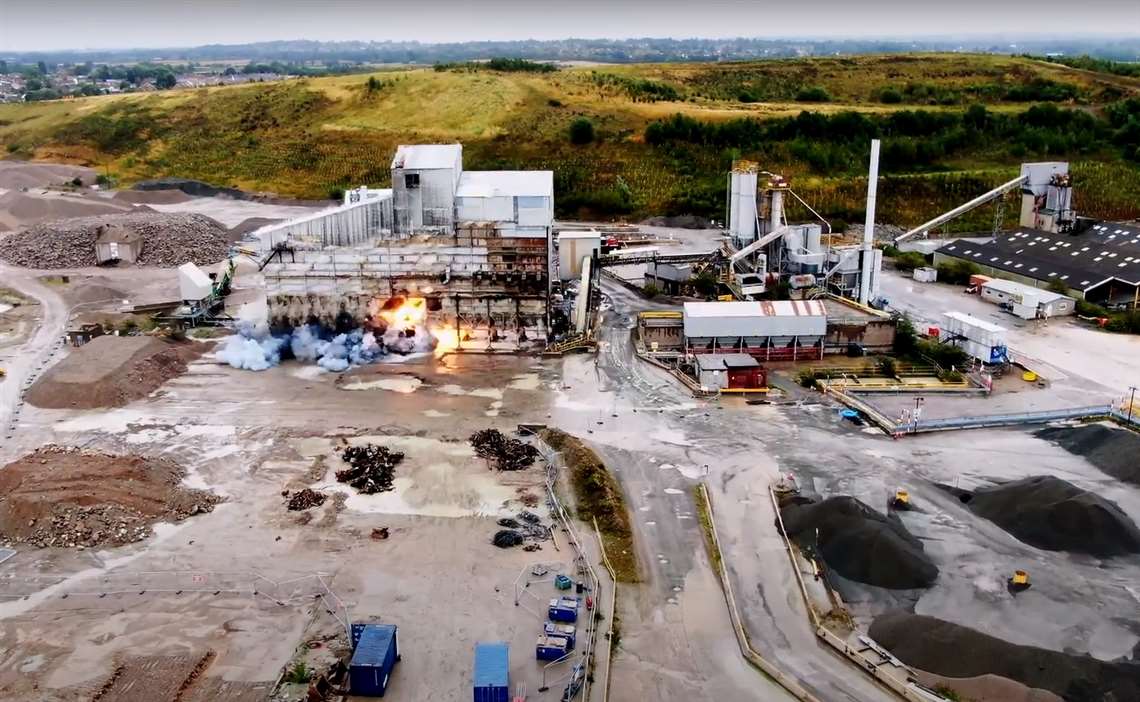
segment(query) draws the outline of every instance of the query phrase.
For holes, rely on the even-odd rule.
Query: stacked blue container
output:
[[[476,643],[474,666],[474,702],[509,702],[509,648],[507,643]]]
[[[393,625],[385,625],[369,624],[360,629],[357,642],[349,668],[349,683],[351,694],[359,696],[383,697],[387,688],[390,676],[398,657],[397,627]],[[353,631],[353,638],[357,638],[357,632]]]

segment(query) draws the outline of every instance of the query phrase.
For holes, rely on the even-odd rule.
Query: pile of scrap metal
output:
[[[336,471],[336,481],[347,483],[363,494],[372,494],[394,490],[394,471],[396,466],[404,460],[405,453],[390,450],[386,447],[372,444],[366,444],[361,446],[347,446],[340,453],[342,460],[349,464],[349,467]]]
[[[539,454],[537,448],[520,440],[508,437],[496,429],[486,429],[475,432],[470,436],[469,440],[477,455],[486,460],[496,469],[500,471],[512,471],[521,470],[531,466]]]

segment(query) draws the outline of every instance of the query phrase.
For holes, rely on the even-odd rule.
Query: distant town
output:
[[[42,60],[32,63],[14,63],[0,59],[0,102],[28,102],[132,92],[146,92],[177,88],[190,88],[283,80],[287,78],[342,74],[371,70],[373,66],[361,64],[311,62],[307,64],[275,61],[267,63],[252,62],[233,65],[218,63],[201,64],[193,62],[178,64],[144,62],[130,65],[98,64],[89,61],[81,63],[48,63]]]

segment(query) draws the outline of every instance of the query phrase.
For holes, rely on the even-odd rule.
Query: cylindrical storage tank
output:
[[[739,172],[734,171],[730,175],[731,190],[730,211],[730,229],[733,236],[745,242],[750,242],[756,238],[756,203],[757,173]]]
[[[806,232],[805,239],[805,248],[811,253],[818,253],[822,252],[822,245],[821,241],[822,231],[822,227],[818,225],[805,225]]]
[[[788,228],[783,237],[785,244],[790,250],[795,251],[805,248],[804,233],[804,227],[800,226],[796,226]]]

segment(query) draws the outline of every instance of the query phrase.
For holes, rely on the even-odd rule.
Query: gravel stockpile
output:
[[[145,336],[120,336],[103,335],[72,351],[34,383],[25,396],[29,404],[46,409],[88,409],[123,406],[134,400],[147,396],[167,381],[184,373],[189,363],[211,348],[213,344],[202,342],[173,342]]]
[[[153,523],[179,521],[187,517],[211,511],[220,498],[210,493],[180,486],[184,471],[173,462],[134,455],[119,455],[48,445],[0,469],[0,539],[8,543],[66,547],[87,547],[130,543],[149,537]]]
[[[927,587],[937,578],[938,569],[925,553],[922,543],[907,531],[897,518],[887,518],[852,496],[830,497],[819,503],[793,504],[783,508],[781,513],[788,535],[802,546],[819,554],[829,567],[848,579],[881,587],[895,589],[909,589]]]
[[[1048,427],[1037,432],[1037,436],[1052,442],[1072,453],[1083,457],[1103,472],[1125,482],[1140,486],[1140,434],[1106,423],[1095,423],[1075,426]]]
[[[1091,657],[1014,644],[943,620],[904,612],[893,612],[876,617],[869,631],[871,637],[905,663],[916,668],[948,677],[963,678],[992,674],[1018,681],[1030,687],[1048,690],[1071,702],[1131,701],[1140,699],[1140,662],[1104,662]]]
[[[1102,557],[1107,557],[1140,552],[1140,529],[1115,503],[1053,476],[1036,476],[972,492],[954,491],[962,502],[973,512],[997,524],[1021,541],[1045,550],[1080,552]]]
[[[118,225],[134,231],[141,235],[142,244],[138,259],[138,264],[173,267],[190,261],[200,265],[216,263],[226,257],[229,247],[227,229],[211,218],[197,214],[174,214],[151,212],[134,212],[128,214],[74,218],[38,224],[8,237],[0,256],[10,263],[31,268],[49,269],[87,267],[96,265],[95,245],[103,225]]]

